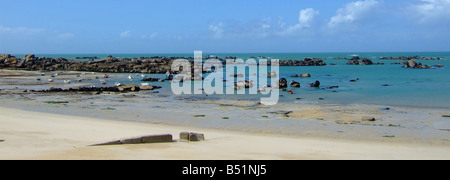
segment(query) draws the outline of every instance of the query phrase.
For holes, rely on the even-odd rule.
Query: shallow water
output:
[[[292,96],[285,92],[281,92],[280,102],[290,102],[298,100],[299,97],[304,101],[318,102],[320,97],[324,99],[323,103],[332,103],[349,104],[353,103],[391,105],[426,107],[450,107],[450,93],[447,92],[450,88],[450,53],[442,52],[430,52],[426,53],[414,52],[403,53],[401,52],[389,52],[387,53],[263,53],[255,54],[251,53],[231,54],[213,54],[223,58],[230,56],[234,56],[245,60],[249,58],[262,58],[286,60],[292,59],[301,60],[307,57],[321,58],[328,64],[327,66],[315,67],[280,67],[280,77],[287,79],[288,83],[294,80],[301,83],[302,88],[293,88],[295,92]],[[404,62],[401,60],[381,60],[379,57],[417,56],[425,57],[442,57],[446,60],[435,60],[433,61],[421,60],[416,61],[428,65],[444,65],[444,68],[430,69],[406,69],[397,64],[390,64],[397,62]],[[366,57],[375,62],[385,63],[385,65],[374,65],[370,66],[356,65],[345,65],[349,60],[336,60],[335,57],[345,57],[350,58],[354,55],[359,55],[361,58]],[[129,74],[121,74],[117,77],[113,78],[107,80],[107,85],[114,85],[115,82],[126,83],[135,83],[139,84],[141,79],[140,75],[132,74],[133,80],[128,79]],[[112,54],[116,57],[140,57],[165,56],[192,57],[194,54]],[[262,96],[248,95],[211,95],[209,99],[233,99],[258,100]],[[105,58],[107,54],[37,54],[36,56],[75,58],[75,57],[96,56],[99,58]],[[155,82],[151,84],[164,87],[159,91],[165,95],[172,95],[170,85],[171,84]],[[290,76],[294,74],[301,74],[303,73],[309,73],[313,76],[310,78],[291,78]],[[308,88],[307,85],[317,80],[321,82],[321,88]],[[165,78],[164,74],[152,74],[147,77]],[[330,86],[339,86],[339,88],[330,90],[326,88]],[[201,95],[194,95],[193,98],[204,98],[205,94]],[[351,82],[349,81],[358,78],[361,80],[357,82]],[[94,83],[98,86],[103,86],[98,82],[89,82]],[[24,55],[17,55],[15,56],[21,57]]]

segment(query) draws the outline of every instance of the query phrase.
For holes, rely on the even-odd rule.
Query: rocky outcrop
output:
[[[25,55],[24,59],[17,58],[8,54],[2,54],[0,57],[0,67],[2,68],[22,70],[43,71],[85,71],[92,72],[115,73],[152,73],[163,74],[170,70],[173,58],[160,57],[146,58],[116,58],[109,55],[107,58],[98,60],[85,62],[70,60],[63,58],[51,58],[41,57],[37,58],[34,54]]]
[[[150,77],[146,78],[145,78],[140,81],[149,82],[163,82],[164,80],[159,78],[155,78]]]
[[[406,68],[421,69],[431,69],[432,67],[427,65],[423,65],[420,63],[416,63],[415,60],[408,60],[410,61],[403,63],[406,64],[402,67]]]
[[[318,59],[314,58],[314,59],[309,58],[305,58],[303,61],[297,60],[291,60],[281,61],[279,62],[280,66],[325,66],[326,64],[322,59]],[[270,66],[270,63],[269,64]]]
[[[86,71],[91,72],[114,73],[138,73],[159,74],[163,74],[171,70],[172,62],[177,59],[185,59],[190,61],[192,69],[194,69],[193,57],[184,58],[186,57],[150,57],[128,58],[117,58],[109,55],[107,58],[103,59],[93,60],[85,62],[60,58],[56,58],[37,57],[32,54],[25,55],[23,59],[17,58],[8,54],[0,54],[0,68],[36,71]],[[279,66],[322,66],[327,65],[320,59],[315,59],[307,58],[302,61],[296,60],[279,61]],[[271,65],[271,60],[266,64]],[[193,72],[194,75],[201,72]]]
[[[373,61],[366,58],[361,59],[358,57],[354,57],[346,64],[349,65],[382,65],[385,63],[374,63]],[[360,60],[362,61],[359,61]]]

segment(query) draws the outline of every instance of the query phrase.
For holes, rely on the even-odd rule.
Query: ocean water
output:
[[[280,67],[280,77],[287,79],[288,83],[294,80],[301,83],[302,88],[292,88],[296,92],[291,95],[286,92],[281,92],[280,102],[294,102],[298,101],[307,102],[317,102],[325,104],[367,104],[392,105],[422,107],[429,107],[450,108],[450,52],[429,52],[425,53],[417,52],[409,52],[405,53],[399,52],[389,52],[387,53],[271,53],[219,54],[211,53],[207,55],[215,55],[223,58],[229,56],[234,56],[245,60],[251,57],[262,57],[270,59],[291,60],[302,60],[307,57],[324,59],[328,66],[312,67]],[[417,60],[415,61],[428,65],[444,65],[444,68],[428,69],[411,69],[403,68],[398,64],[392,64],[390,63],[403,62],[402,60],[381,60],[380,57],[397,57],[400,56],[442,57],[446,60]],[[207,97],[204,94],[200,95],[182,95],[181,98],[202,98],[240,100],[257,100],[262,96],[258,95],[211,95]],[[385,65],[373,65],[369,66],[359,65],[345,65],[349,60],[338,60],[333,58],[338,57],[346,57],[350,58],[356,54],[361,58],[366,57],[375,62],[385,63]],[[76,57],[95,56],[99,58],[105,58],[108,54],[37,54],[38,57],[62,57],[72,59]],[[163,56],[193,57],[193,54],[110,54],[116,57],[140,57]],[[166,82],[160,83],[156,82],[151,84],[164,87],[159,90],[161,96],[165,96],[179,98],[173,94],[170,88],[170,84]],[[126,83],[132,82],[139,83],[141,78],[137,77],[131,81],[127,78],[130,74],[121,74],[118,78],[108,80],[108,85],[113,85],[115,82]],[[312,78],[291,78],[292,74],[310,73]],[[321,82],[321,88],[308,88],[307,85],[317,80]],[[162,74],[155,74],[146,76],[161,78],[166,76]],[[336,89],[328,89],[329,86],[340,86]],[[361,79],[355,83],[349,81],[357,78]],[[14,55],[20,57],[24,55]]]

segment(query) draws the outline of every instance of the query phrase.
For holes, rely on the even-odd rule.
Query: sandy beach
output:
[[[5,141],[0,142],[0,159],[133,159],[168,160],[173,159],[218,159],[249,160],[268,159],[272,160],[285,159],[427,159],[450,159],[450,147],[443,145],[424,144],[397,142],[355,141],[305,137],[279,136],[268,134],[255,134],[239,132],[170,126],[146,123],[114,121],[72,116],[49,114],[0,107],[0,139]],[[178,139],[178,134],[183,131],[189,131],[205,133],[206,141],[200,142],[181,142],[133,145],[95,146],[90,145],[123,138],[157,134],[165,134],[170,133],[174,135],[174,139]]]

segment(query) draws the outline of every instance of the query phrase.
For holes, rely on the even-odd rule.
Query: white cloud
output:
[[[157,32],[155,32],[149,35],[142,35],[141,38],[144,39],[156,39],[159,35],[159,33]]]
[[[364,19],[373,12],[376,7],[381,3],[375,0],[366,0],[364,1],[358,1],[349,3],[343,8],[338,9],[336,15],[332,17],[328,23],[328,27],[333,28],[337,27],[342,24],[351,24],[353,23]]]
[[[59,34],[57,37],[57,38],[62,39],[71,39],[75,38],[75,35],[72,33],[62,33],[63,34]]]
[[[315,10],[312,8],[306,8],[308,9],[304,9],[300,10],[298,19],[298,23],[294,25],[290,26],[286,29],[283,30],[279,33],[278,34],[282,36],[292,35],[293,34],[300,31],[301,30],[307,29],[312,27],[314,23],[315,17],[319,15],[321,13],[320,12]],[[280,27],[282,27],[285,25],[283,24],[284,25]]]
[[[418,3],[411,5],[412,12],[414,12],[410,14],[417,19],[419,23],[425,23],[423,24],[433,23],[437,23],[446,21],[450,20],[450,0],[420,0]]]
[[[224,24],[221,22],[216,25],[210,25],[209,27],[209,31],[210,29],[213,33],[213,37],[218,39],[223,38],[224,32],[223,28]]]
[[[16,34],[19,35],[34,35],[39,34],[45,31],[45,29],[34,28],[22,27],[10,28],[12,27],[5,27],[2,25],[0,25],[0,33]]]
[[[125,31],[126,32],[122,32],[120,35],[120,38],[128,38],[132,36],[131,31]]]
[[[154,33],[152,33],[149,37],[150,39],[154,39],[160,34],[156,32]]]
[[[310,27],[314,20],[315,16],[319,15],[319,11],[317,11],[312,8],[307,8],[309,9],[304,9],[300,11],[299,19],[299,25],[300,25],[304,27]]]

